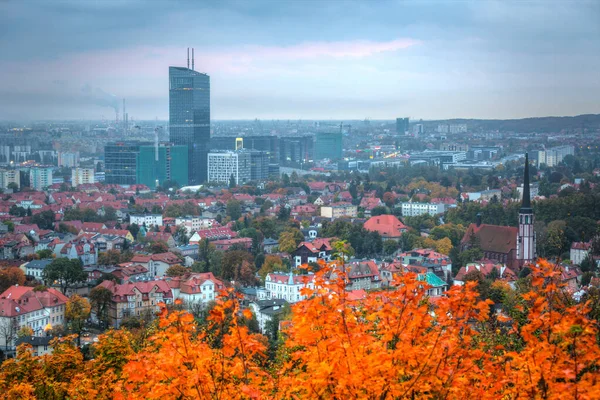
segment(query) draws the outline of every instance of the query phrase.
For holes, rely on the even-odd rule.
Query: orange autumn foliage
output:
[[[250,333],[242,321],[250,315],[240,307],[238,296],[231,290],[225,291],[210,314],[208,327],[200,328],[189,313],[161,308],[158,325],[139,349],[132,348],[129,333],[112,330],[95,345],[94,360],[84,361],[71,341],[58,342],[52,356],[34,357],[22,347],[18,359],[8,361],[0,367],[0,392],[9,398],[222,399],[234,398],[245,399],[399,399],[403,398],[456,399],[600,399],[599,348],[596,322],[588,318],[589,304],[573,302],[560,283],[558,274],[549,263],[541,260],[531,275],[531,291],[523,296],[524,324],[512,324],[508,317],[499,317],[508,327],[505,333],[498,329],[497,335],[509,335],[519,346],[505,346],[488,332],[487,325],[496,317],[490,314],[489,301],[479,301],[473,283],[453,287],[446,296],[431,301],[426,295],[426,287],[412,273],[397,277],[394,290],[371,293],[363,300],[349,301],[343,277],[332,278],[330,265],[315,275],[315,291],[304,290],[310,298],[293,306],[291,319],[281,333],[283,341],[275,360],[267,360],[267,341],[264,336]]]

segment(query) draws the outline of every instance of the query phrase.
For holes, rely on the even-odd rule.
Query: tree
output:
[[[231,174],[229,181],[229,188],[235,188],[236,186],[236,180],[234,174]]]
[[[31,222],[38,225],[42,229],[50,230],[54,229],[55,215],[52,210],[47,210],[36,214],[31,218]]]
[[[14,226],[15,226],[13,222],[8,220],[3,222],[8,228],[9,233],[10,232],[14,232]]]
[[[287,221],[290,217],[291,213],[291,209],[283,205],[279,207],[277,214],[277,219],[281,221]]]
[[[597,289],[592,287],[583,302],[575,303],[551,264],[541,259],[532,268],[528,284],[513,290],[496,282],[490,286],[490,295],[509,305],[499,316],[489,310],[493,301],[480,299],[477,280],[453,287],[434,302],[429,299],[426,286],[415,274],[407,273],[396,277],[391,291],[369,294],[359,302],[350,300],[344,277],[331,274],[333,265],[327,265],[314,276],[315,290],[306,289],[307,300],[295,304],[289,312],[290,323],[285,325],[274,322],[267,327],[267,337],[249,332],[252,313],[241,306],[239,297],[232,288],[195,318],[191,313],[161,304],[158,324],[138,339],[124,331],[112,331],[100,337],[93,360],[85,360],[70,338],[54,341],[52,354],[36,357],[22,345],[15,358],[0,365],[0,392],[8,399],[125,398],[133,400],[155,398],[158,393],[169,398],[310,398],[333,399],[365,398],[386,400],[431,398],[518,399],[600,398],[597,364],[600,356],[596,318],[600,311]],[[278,351],[269,353],[269,338],[272,346],[277,340]]]
[[[112,299],[112,292],[108,289],[103,286],[97,286],[90,291],[90,304],[95,313],[98,320],[102,322],[106,328],[110,323],[110,317],[109,312]]]
[[[166,270],[165,275],[171,277],[176,277],[184,275],[189,272],[190,272],[190,269],[181,265],[177,264],[171,266]]]
[[[285,271],[285,267],[282,260],[279,256],[273,255],[267,255],[263,263],[258,272],[258,274],[263,282],[268,274],[274,272]]]
[[[287,253],[291,253],[296,249],[298,245],[304,238],[301,232],[297,229],[290,229],[281,233],[279,237],[279,250]]]
[[[392,255],[394,253],[399,249],[399,245],[397,241],[393,240],[387,240],[383,242],[383,248],[384,254],[388,255]]]
[[[88,300],[79,296],[80,295],[75,294],[68,301],[65,308],[65,318],[71,331],[77,335],[78,341],[78,346],[81,346],[81,334],[86,320],[89,318],[91,310],[91,306]]]
[[[48,284],[55,284],[59,286],[63,294],[66,294],[67,289],[75,286],[76,284],[86,282],[88,278],[88,274],[84,270],[81,261],[78,259],[56,258],[43,271],[42,275],[44,281]]]
[[[128,225],[128,228],[127,228],[133,237],[136,238],[140,229],[139,225],[135,223]]]
[[[0,269],[0,293],[4,292],[7,289],[14,285],[22,285],[26,282],[26,277],[24,273],[20,268],[16,267],[9,267]]]
[[[226,208],[226,213],[231,219],[232,220],[236,220],[240,218],[242,214],[241,203],[240,201],[234,199],[230,199],[227,203]]]
[[[116,265],[122,262],[121,259],[121,252],[117,250],[108,250],[108,251],[100,253],[99,252],[97,264],[101,265]]]
[[[14,340],[15,340],[17,333],[17,325],[16,320],[9,318],[0,318],[0,338],[2,338],[5,345],[5,350],[12,346]]]
[[[163,241],[157,240],[150,245],[149,250],[152,254],[157,254],[164,253],[169,251],[169,247],[167,243]]]
[[[12,182],[7,185],[7,189],[9,189],[16,193],[17,192],[19,191],[19,186],[14,182]]]
[[[36,252],[37,256],[38,254],[39,259],[45,259],[52,258],[53,254],[52,250],[48,249],[44,249]]]
[[[252,265],[251,269],[253,269],[253,257],[249,252],[242,250],[229,250],[223,255],[221,263],[222,272],[221,277],[226,280],[239,282],[242,280],[246,281],[247,276],[241,272],[247,273],[247,271],[242,271],[242,267],[245,263]]]

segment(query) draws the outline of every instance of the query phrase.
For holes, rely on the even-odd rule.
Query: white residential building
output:
[[[161,214],[130,214],[130,224],[136,224],[139,226],[146,225],[147,227],[152,226],[163,226],[163,218]]]
[[[83,184],[91,184],[95,183],[94,170],[93,168],[73,168],[72,173],[71,186],[76,187]]]
[[[441,214],[445,212],[445,203],[429,203],[407,202],[401,203],[402,213],[403,216],[418,216],[426,214],[433,215]]]
[[[19,189],[20,187],[20,172],[17,170],[10,169],[8,170],[0,170],[0,188],[3,189],[7,189],[8,185],[12,183],[16,184]]]
[[[570,249],[570,259],[574,265],[580,265],[590,252],[592,247],[591,242],[573,242]]]
[[[544,150],[538,151],[537,162],[538,168],[541,164],[545,164],[549,167],[553,167],[562,162],[565,156],[570,155],[574,155],[574,146],[570,145],[566,145],[564,146],[559,146],[551,148]]]
[[[357,217],[357,206],[349,203],[339,203],[335,204],[331,204],[330,206],[321,206],[321,216],[324,217],[335,219],[343,217],[348,217],[353,218]]]
[[[302,300],[306,299],[306,295],[300,293],[301,289],[305,288],[314,289],[314,274],[304,275],[299,275],[279,273],[269,273],[265,279],[265,287],[269,299],[283,299],[292,304]]]
[[[242,151],[230,151],[212,152],[208,153],[208,182],[223,183],[229,184],[232,175],[236,184],[242,184],[251,180],[251,156],[250,152],[241,150]]]
[[[38,191],[42,191],[47,187],[53,184],[53,172],[52,167],[32,167],[30,170],[30,183],[32,188]]]
[[[178,226],[182,226],[186,229],[188,236],[195,232],[199,230],[205,229],[209,229],[216,225],[216,220],[213,218],[206,218],[199,216],[187,216],[183,217],[177,217],[174,223]]]
[[[65,167],[74,168],[79,166],[80,157],[80,153],[78,152],[59,152],[58,155],[58,166],[61,167]]]
[[[206,273],[192,273],[179,277],[173,278],[167,281],[172,290],[174,299],[181,299],[188,308],[195,304],[206,304],[214,300],[218,297],[220,291],[225,289],[224,283],[218,279],[210,272]]]

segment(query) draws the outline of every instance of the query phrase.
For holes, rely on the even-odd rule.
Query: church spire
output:
[[[524,180],[523,187],[523,192],[522,205],[519,213],[532,213],[531,204],[530,186],[529,173],[529,164],[528,153],[526,153],[525,156]]]

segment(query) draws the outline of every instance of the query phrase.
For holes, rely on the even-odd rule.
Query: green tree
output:
[[[88,278],[88,274],[84,271],[82,263],[79,259],[57,258],[52,261],[43,271],[43,280],[48,284],[55,284],[59,286],[63,294],[66,294],[67,289],[75,286],[76,284],[86,282]]]
[[[387,240],[383,242],[383,248],[384,254],[389,255],[391,255],[399,249],[399,244],[397,241],[393,240]]]
[[[227,203],[226,208],[226,213],[231,219],[232,220],[236,220],[240,218],[242,214],[242,205],[240,201],[234,199],[230,199]]]
[[[53,254],[52,250],[48,249],[44,249],[36,252],[37,256],[38,254],[39,259],[44,259],[51,258]]]
[[[50,230],[54,229],[55,213],[51,210],[47,210],[36,214],[31,218],[31,222],[38,225],[42,229]]]
[[[103,286],[97,286],[90,291],[90,296],[89,296],[92,309],[93,309],[99,321],[103,323],[105,327],[109,326],[110,322],[110,317],[109,312],[112,299],[112,292],[108,289]]]

